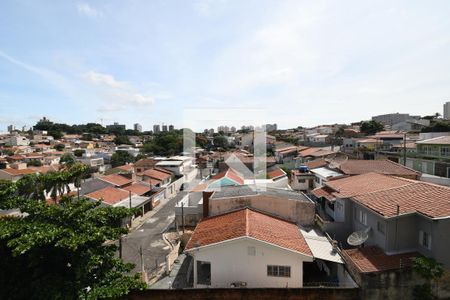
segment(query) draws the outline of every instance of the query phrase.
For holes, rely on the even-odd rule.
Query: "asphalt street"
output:
[[[158,211],[152,216],[140,227],[131,232],[122,239],[122,257],[125,262],[136,264],[134,269],[135,273],[141,271],[140,247],[142,246],[142,250],[145,269],[149,275],[154,271],[165,265],[165,256],[170,252],[170,248],[164,241],[162,235],[171,225],[175,218],[174,208],[176,203],[183,198],[186,192],[180,192],[172,199],[165,203],[160,207],[157,207]]]

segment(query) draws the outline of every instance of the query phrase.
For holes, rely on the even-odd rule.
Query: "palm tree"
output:
[[[19,195],[28,199],[34,199],[40,201],[45,201],[45,194],[44,192],[45,188],[44,183],[44,179],[42,175],[33,174],[29,174],[21,178],[17,183],[17,190]]]
[[[67,185],[66,183],[66,179],[63,173],[64,172],[50,172],[45,175],[44,182],[45,190],[55,202],[56,205],[57,201],[58,195],[63,195]]]
[[[79,198],[79,193],[81,185],[82,180],[85,176],[89,168],[85,165],[80,163],[76,163],[69,167],[70,168],[66,171],[68,172],[69,182],[74,184],[74,185],[77,189],[78,200]]]

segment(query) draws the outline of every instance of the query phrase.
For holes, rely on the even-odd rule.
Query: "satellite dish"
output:
[[[347,243],[352,246],[358,246],[362,244],[368,239],[369,235],[370,227],[369,227],[364,230],[353,232],[347,239]]]

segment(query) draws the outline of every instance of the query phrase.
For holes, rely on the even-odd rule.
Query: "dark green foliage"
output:
[[[76,160],[73,154],[69,153],[64,153],[60,158],[60,164],[67,165],[75,164]]]
[[[144,288],[137,276],[130,276],[126,275],[133,267],[124,263],[115,256],[117,249],[116,245],[104,245],[106,241],[118,239],[120,235],[127,232],[121,225],[121,220],[132,214],[130,210],[123,208],[99,207],[99,202],[94,203],[83,199],[75,201],[69,198],[63,200],[60,205],[49,205],[45,202],[31,201],[18,197],[13,205],[29,215],[22,218],[4,218],[0,220],[0,299],[92,299],[112,297],[116,297],[126,294],[132,289]],[[7,197],[1,197],[0,202],[0,207],[5,207]]]
[[[421,285],[416,285],[414,289],[414,299],[434,299],[436,298],[433,294],[432,286],[435,281],[441,278],[444,274],[444,269],[442,264],[431,258],[429,258],[422,256],[413,258],[413,270],[421,277],[427,282]]]
[[[27,165],[28,166],[32,166],[39,167],[43,165],[41,161],[39,160],[32,160],[28,162]]]
[[[369,121],[363,121],[361,124],[360,131],[368,135],[377,133],[378,132],[384,130],[384,125],[381,123],[377,121],[373,120]]]
[[[116,145],[120,145],[125,144],[132,145],[132,144],[129,139],[126,135],[120,135],[115,137],[114,142]]]
[[[228,140],[225,136],[221,135],[219,135],[214,137],[213,142],[214,146],[217,148],[227,149],[228,147]]]
[[[57,144],[54,146],[54,150],[55,149],[58,151],[63,151],[65,147],[65,145],[63,144]]]
[[[153,139],[145,143],[143,149],[143,153],[150,153],[154,155],[169,156],[173,155],[177,155],[183,151],[183,130],[174,130],[172,131],[159,133],[154,135]]]
[[[123,165],[128,163],[132,163],[135,162],[135,157],[130,154],[126,151],[118,150],[112,155],[111,159],[111,163],[112,167],[115,167]]]
[[[82,157],[82,156],[85,152],[86,151],[81,149],[77,149],[73,151],[75,156],[78,157]]]
[[[426,127],[421,130],[423,132],[450,132],[450,122],[448,121],[440,120],[438,121],[432,121],[430,125]]]

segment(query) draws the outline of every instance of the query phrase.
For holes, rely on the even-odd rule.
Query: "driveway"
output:
[[[175,204],[185,196],[187,192],[181,192],[165,203],[160,203],[161,207],[155,207],[157,211],[138,228],[128,234],[127,236],[123,237],[122,248],[122,257],[125,262],[135,264],[134,272],[141,272],[140,247],[142,246],[145,270],[146,270],[148,275],[161,267],[165,264],[165,257],[170,252],[170,248],[164,241],[161,234],[172,224],[175,218],[175,214],[174,210]]]

